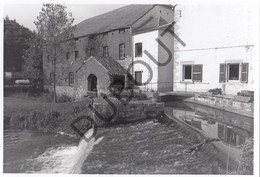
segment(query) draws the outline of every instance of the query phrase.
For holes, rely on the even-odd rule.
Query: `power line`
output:
[[[247,48],[255,46],[252,44],[250,45],[246,45],[232,46],[221,47],[209,48],[194,49],[182,50],[175,50],[175,52],[192,51],[205,50],[213,50],[220,49],[233,48],[246,47]]]

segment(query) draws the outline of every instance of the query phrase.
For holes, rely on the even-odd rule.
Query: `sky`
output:
[[[30,29],[31,30],[36,30],[36,28],[34,24],[34,21],[38,18],[36,18],[41,10],[42,6],[42,4],[5,4],[4,7],[4,17],[8,16],[10,20],[15,20],[21,25]],[[67,7],[67,12],[71,12],[73,17],[75,18],[74,22],[74,26],[75,25],[84,20],[104,13],[124,6],[128,4],[114,4],[116,5],[108,4],[101,5],[101,4],[97,5],[91,4],[68,4],[64,5]]]

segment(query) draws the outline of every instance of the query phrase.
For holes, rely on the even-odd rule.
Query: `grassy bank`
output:
[[[88,106],[92,100],[86,99],[77,102],[59,103],[53,104],[55,103],[41,102],[42,101],[24,99],[12,97],[4,97],[4,126],[13,126],[17,127],[34,129],[42,130],[48,132],[48,131],[55,132],[62,131],[68,133],[76,134],[76,132],[72,129],[70,125],[77,117],[82,116],[86,116],[90,115],[91,111],[89,111]]]

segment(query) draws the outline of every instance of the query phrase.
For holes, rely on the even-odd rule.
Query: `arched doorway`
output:
[[[88,77],[88,91],[93,91],[97,92],[97,78],[94,74],[90,74]]]

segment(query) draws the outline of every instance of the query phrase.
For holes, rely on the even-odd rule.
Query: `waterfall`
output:
[[[93,149],[94,146],[102,141],[103,137],[96,139],[92,136],[94,131],[93,128],[89,130],[84,134],[85,138],[86,139],[82,138],[79,142],[78,146],[65,146],[53,149],[54,148],[51,148],[47,149],[44,153],[37,158],[37,165],[38,165],[42,166],[41,171],[37,172],[38,173],[62,173],[66,174],[71,173],[77,174],[81,172],[81,168],[84,162]],[[88,141],[84,140],[87,139]]]

